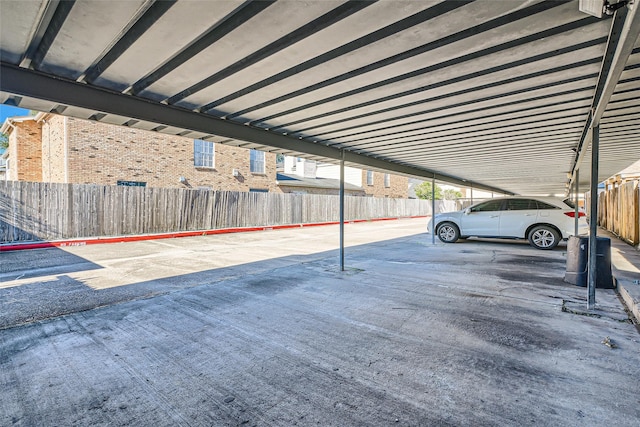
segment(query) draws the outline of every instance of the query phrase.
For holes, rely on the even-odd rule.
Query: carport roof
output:
[[[588,157],[590,114],[603,98],[600,126],[600,180],[618,172],[640,158],[640,105],[640,51],[635,10],[622,7],[613,18],[599,19],[579,12],[578,1],[403,1],[288,1],[137,1],[52,1],[0,2],[0,38],[1,82],[0,102],[26,108],[235,145],[335,161],[344,156],[346,163],[509,193],[532,194],[564,193],[571,173]],[[590,171],[584,166],[580,171],[581,187],[586,188]],[[630,34],[625,53],[618,40]]]

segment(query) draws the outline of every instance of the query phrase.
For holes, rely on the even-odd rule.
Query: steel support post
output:
[[[574,231],[574,235],[576,236],[578,235],[579,227],[579,170],[576,170],[576,178],[574,182],[574,202],[575,206]]]
[[[589,117],[586,122],[578,145],[572,169],[573,179],[575,179],[575,173],[579,168],[588,147],[588,138],[594,127],[598,125],[608,105],[640,35],[640,14],[637,0],[631,7],[624,7],[617,9],[612,21],[608,39],[603,58],[599,77],[595,87],[594,96]]]
[[[435,225],[435,178],[436,177],[432,178],[432,191],[431,198],[432,202],[431,206],[432,210],[432,240],[432,244],[435,245],[435,232],[436,234]]]
[[[341,151],[340,170],[340,182],[339,197],[340,201],[339,206],[340,214],[339,212],[340,226],[340,270],[343,271],[345,270],[344,263],[344,213],[345,207],[344,184],[344,150]]]
[[[589,223],[590,227],[589,240],[588,267],[588,309],[591,310],[595,308],[595,294],[597,275],[597,224],[598,220],[597,216],[598,196],[598,171],[599,149],[599,125],[592,128],[591,154],[592,158],[591,163],[590,198],[590,204]]]

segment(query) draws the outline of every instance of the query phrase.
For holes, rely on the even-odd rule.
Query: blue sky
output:
[[[25,116],[29,115],[29,110],[24,109],[16,107],[0,104],[0,125],[2,125],[7,117],[20,116]]]

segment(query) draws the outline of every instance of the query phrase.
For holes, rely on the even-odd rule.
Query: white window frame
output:
[[[207,141],[198,139],[194,139],[194,168],[202,168],[211,169],[215,168],[215,143],[211,141]]]
[[[384,187],[386,188],[390,188],[390,175],[389,173],[385,173],[384,176]]]
[[[366,173],[366,182],[368,186],[373,186],[374,184],[373,171],[371,170],[367,170]]]
[[[265,174],[265,152],[259,150],[251,149],[250,152],[250,172],[256,174]]]

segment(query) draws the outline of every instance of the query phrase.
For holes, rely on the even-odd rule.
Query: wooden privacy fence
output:
[[[339,221],[339,196],[239,192],[186,189],[88,185],[5,181],[0,183],[0,242],[11,242],[128,235],[227,228]],[[345,220],[431,215],[431,202],[426,200],[359,197],[345,197]],[[454,201],[437,201],[436,212],[454,210],[456,206]]]
[[[640,223],[639,212],[638,181],[631,181],[600,193],[598,199],[598,224],[602,227],[607,229],[634,246],[640,243],[639,235]]]

